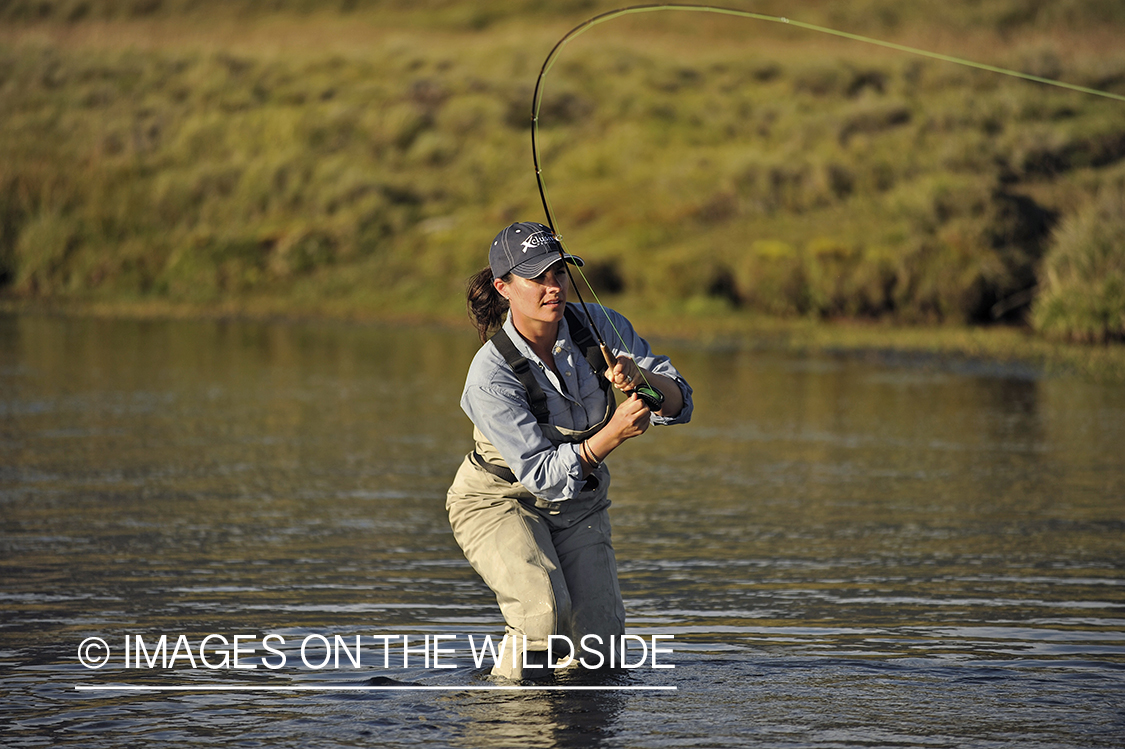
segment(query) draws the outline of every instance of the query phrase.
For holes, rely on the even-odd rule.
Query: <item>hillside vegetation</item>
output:
[[[461,315],[464,279],[483,264],[492,235],[511,220],[543,220],[530,154],[530,100],[538,68],[555,41],[581,20],[615,5],[602,2],[399,3],[225,2],[0,0],[0,296],[12,300],[177,304],[347,315]],[[1104,342],[1125,339],[1125,104],[767,23],[666,11],[634,16],[601,25],[568,45],[547,79],[541,122],[544,175],[561,232],[572,250],[587,257],[590,281],[607,302],[677,314],[879,319],[911,324],[1025,322],[1055,339]],[[1125,95],[1125,9],[1120,2],[883,2],[803,3],[802,19]],[[762,13],[799,12],[784,3],[728,3]]]

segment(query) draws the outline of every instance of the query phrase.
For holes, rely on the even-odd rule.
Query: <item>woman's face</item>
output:
[[[562,319],[567,299],[568,283],[568,275],[564,266],[564,261],[560,260],[537,277],[530,279],[525,279],[512,274],[510,283],[497,278],[493,284],[500,294],[509,300],[515,322],[519,324],[522,320],[546,323],[556,323]]]

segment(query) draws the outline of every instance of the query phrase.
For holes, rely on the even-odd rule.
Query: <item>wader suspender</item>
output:
[[[490,340],[511,367],[527,392],[531,410],[538,424],[547,424],[549,415],[544,392],[534,377],[529,360],[521,355],[504,330],[500,328]],[[603,390],[609,395],[609,383],[601,373],[606,364],[591,332],[572,309],[566,306],[564,313],[573,341],[598,377]]]
[[[490,340],[512,369],[527,392],[531,411],[539,424],[547,424],[549,419],[546,396],[533,374],[530,363],[527,358],[521,355],[502,326]],[[596,374],[607,398],[612,398],[609,382],[602,373],[605,362],[590,330],[570,307],[565,307],[564,313],[573,342]],[[472,455],[473,462],[483,469],[510,483],[516,483],[516,476],[508,467],[495,465],[486,461],[474,451]],[[596,487],[596,477],[590,476],[588,480],[593,480]]]

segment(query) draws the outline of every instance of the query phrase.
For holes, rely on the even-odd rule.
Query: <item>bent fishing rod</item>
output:
[[[545,76],[567,43],[594,26],[627,15],[661,11],[705,12],[793,26],[807,30],[883,47],[915,55],[1093,95],[1101,96],[1125,102],[1125,96],[978,62],[781,17],[717,6],[668,3],[632,6],[611,10],[592,17],[567,32],[552,48],[545,59],[537,78],[532,103],[531,141],[536,181],[549,228],[559,244],[559,252],[565,270],[608,366],[612,369],[616,361],[594,321],[567,262],[565,246],[557,228],[543,179],[538,139],[538,128]],[[636,393],[652,411],[658,410],[663,401],[664,395],[651,385],[640,369],[645,384],[625,394]],[[626,353],[635,358],[611,318],[607,317]],[[597,302],[601,302],[580,266],[575,266]]]

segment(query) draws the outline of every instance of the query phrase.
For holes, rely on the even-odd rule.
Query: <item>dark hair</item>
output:
[[[491,267],[486,267],[469,278],[467,286],[467,308],[470,319],[477,329],[482,344],[487,341],[491,332],[502,325],[510,304],[494,287]],[[510,282],[510,273],[501,278],[506,282]]]

